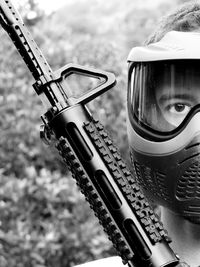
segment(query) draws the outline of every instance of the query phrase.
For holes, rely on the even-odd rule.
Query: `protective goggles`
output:
[[[135,127],[141,130],[157,135],[168,135],[176,133],[185,126],[194,114],[199,110],[200,104],[200,59],[179,59],[171,60],[167,59],[167,60],[144,62],[131,62],[129,70],[128,97],[128,105],[129,117]]]

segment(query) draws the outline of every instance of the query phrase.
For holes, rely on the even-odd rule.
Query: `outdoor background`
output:
[[[0,33],[0,193],[0,267],[70,267],[85,262],[116,254],[111,245],[84,198],[78,190],[70,174],[65,168],[56,151],[51,147],[46,147],[41,141],[39,136],[40,118],[44,111],[41,102],[32,88],[33,80],[29,72],[6,33],[1,28]],[[33,0],[19,1],[19,7],[25,22],[53,69],[56,70],[67,63],[72,62],[113,72],[116,76],[118,83],[116,87],[94,101],[90,106],[91,111],[98,116],[117,144],[123,156],[129,165],[128,145],[126,135],[126,111],[125,113],[127,71],[126,58],[131,48],[142,43],[152,31],[162,16],[184,1],[172,0],[141,0],[71,0],[61,1],[66,5],[60,5],[58,0],[39,1],[40,6]],[[55,2],[59,4],[56,9]],[[54,8],[49,4],[54,3]]]

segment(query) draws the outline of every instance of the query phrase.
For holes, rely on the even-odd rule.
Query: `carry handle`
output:
[[[81,94],[78,98],[74,96],[72,91],[73,104],[83,104],[83,105],[89,102],[108,90],[113,87],[116,83],[115,75],[112,73],[104,71],[89,67],[82,66],[77,64],[69,63],[63,67],[53,73],[53,80],[46,83],[50,85],[53,83],[58,82],[62,87],[62,81],[68,77],[73,74],[76,74],[84,76],[98,79],[103,80],[99,85],[93,88],[92,88],[85,93]],[[65,88],[63,88],[65,92]],[[67,96],[67,91],[66,93]]]

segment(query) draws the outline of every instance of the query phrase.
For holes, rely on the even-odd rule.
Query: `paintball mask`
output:
[[[128,57],[129,66],[128,79],[128,134],[130,146],[132,163],[138,180],[148,198],[155,203],[166,207],[178,214],[195,223],[200,223],[200,33],[192,32],[184,32],[170,31],[160,41],[146,46],[133,48]]]

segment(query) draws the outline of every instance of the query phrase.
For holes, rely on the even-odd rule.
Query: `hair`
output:
[[[164,17],[163,18],[158,25],[158,26],[145,42],[145,44],[149,44],[151,43],[158,42],[167,32],[172,31],[178,31],[189,32],[191,31],[200,32],[200,0],[195,0],[197,1],[188,2],[184,4],[168,15]]]

